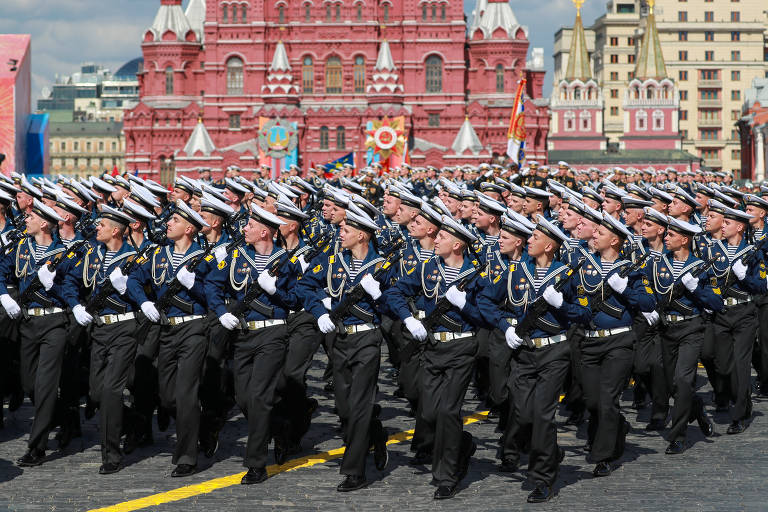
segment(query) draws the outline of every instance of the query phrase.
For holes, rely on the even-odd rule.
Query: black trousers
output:
[[[585,407],[584,395],[582,381],[582,359],[580,353],[581,347],[581,343],[584,338],[584,330],[581,326],[572,325],[568,331],[568,337],[570,348],[570,354],[571,360],[568,371],[566,375],[564,388],[565,394],[564,402],[566,406],[571,413],[580,413],[584,411]]]
[[[757,372],[761,390],[762,393],[768,393],[768,297],[762,296],[755,300],[758,313],[758,339],[753,356],[753,365]]]
[[[287,439],[293,443],[299,443],[310,427],[309,417],[306,413],[309,406],[306,383],[306,376],[315,354],[318,350],[324,335],[319,331],[316,321],[312,315],[305,311],[299,311],[290,314],[287,320],[287,346],[285,362],[279,376],[277,391],[280,401],[273,413],[280,421],[281,426],[288,431],[283,433]]]
[[[201,318],[189,321],[176,326],[162,326],[160,330],[158,362],[159,390],[161,405],[175,417],[177,440],[172,459],[172,464],[186,464],[195,465],[197,460],[200,418],[199,386],[207,342],[205,320]]]
[[[127,385],[129,371],[135,360],[137,344],[135,338],[136,320],[127,320],[116,324],[96,326],[91,329],[91,362],[90,366],[89,391],[92,400],[99,404],[102,463],[119,463],[121,459],[120,440],[123,429],[123,391]]]
[[[153,324],[149,331],[145,340],[137,340],[138,345],[134,365],[130,368],[128,378],[128,388],[133,396],[133,407],[131,411],[131,424],[129,428],[136,434],[151,439],[152,435],[152,418],[155,408],[160,405],[159,390],[159,380],[157,366],[157,362],[159,350],[159,342],[160,326]]]
[[[704,332],[704,323],[700,317],[688,320],[666,324],[661,330],[662,354],[667,381],[672,383],[671,391],[674,398],[674,404],[672,412],[672,421],[669,433],[669,442],[685,440],[688,425],[696,398],[694,385]]]
[[[571,363],[570,346],[567,340],[556,344],[537,349],[518,348],[515,355],[517,363],[516,372],[511,393],[514,398],[509,427],[503,438],[502,458],[518,461],[523,447],[530,440],[529,464],[528,469],[531,480],[552,486],[557,476],[559,452],[555,419],[555,414],[566,374]]]
[[[490,333],[488,340],[489,380],[489,399],[492,404],[498,406],[506,403],[511,397],[509,390],[509,378],[513,361],[513,350],[506,344],[505,333],[498,329],[493,329]]]
[[[237,403],[248,420],[248,435],[243,465],[248,468],[264,468],[267,464],[271,415],[274,404],[278,377],[284,363],[288,336],[286,324],[282,324],[240,334],[235,343],[233,366],[235,381],[235,394]]]
[[[332,354],[335,389],[336,406],[343,425],[346,449],[341,465],[340,474],[347,475],[364,476],[366,458],[371,444],[373,428],[380,424],[373,416],[373,408],[375,400],[380,361],[380,347],[383,340],[380,331],[376,329],[353,334],[336,336],[333,342]]]
[[[21,386],[20,365],[20,339],[18,326],[18,322],[8,317],[3,308],[0,308],[0,405],[4,397],[8,395],[20,395],[24,393]],[[0,424],[3,420],[3,408],[0,407]]]
[[[421,397],[419,401],[421,417],[424,423],[423,428],[433,432],[433,461],[432,470],[433,478],[438,486],[452,486],[458,483],[457,475],[463,429],[461,410],[465,394],[470,382],[478,348],[478,341],[476,336],[445,342],[435,342],[428,338],[425,350],[420,382]]]
[[[487,405],[500,405],[495,403],[488,404],[488,399],[490,390],[489,349],[489,341],[491,334],[490,330],[483,328],[478,328],[476,336],[478,348],[475,358],[474,380],[477,390],[478,398],[485,400]]]
[[[227,365],[227,361],[235,334],[222,326],[216,315],[212,314],[207,317],[208,327],[208,334],[207,347],[200,388],[201,416],[200,437],[217,432],[221,429],[226,421],[228,413],[233,403],[233,397],[227,392],[231,378],[231,373]]]
[[[732,421],[748,419],[749,415],[751,396],[751,374],[752,352],[758,327],[757,308],[752,302],[728,307],[722,312],[716,313],[713,323],[714,336],[717,341],[716,364],[720,373],[728,379],[733,406],[730,412]]]
[[[708,379],[713,389],[715,403],[719,406],[723,406],[727,407],[730,401],[730,380],[727,371],[727,364],[724,364],[725,359],[723,355],[717,356],[723,349],[718,347],[719,343],[716,337],[714,325],[714,319],[712,315],[704,315],[703,320],[704,326],[703,341],[700,358],[706,372]]]
[[[54,420],[58,396],[57,396],[66,344],[66,331],[68,323],[66,313],[62,312],[38,317],[32,316],[28,319],[21,320],[19,328],[21,338],[20,355],[22,386],[26,394],[31,397],[35,406],[35,416],[33,421],[28,444],[29,450],[45,451],[49,432]]]
[[[669,410],[669,403],[670,387],[667,383],[662,360],[659,332],[659,325],[650,326],[642,315],[638,313],[634,322],[634,329],[637,339],[634,351],[633,371],[637,379],[642,381],[646,389],[650,391],[652,400],[651,415],[651,421],[666,422]]]
[[[594,433],[591,456],[595,462],[611,461],[619,458],[622,454],[624,432],[619,402],[621,394],[625,387],[632,368],[633,358],[633,346],[636,340],[634,332],[629,331],[603,338],[593,338],[585,337],[581,345],[583,387],[586,406],[590,413],[590,426]]]

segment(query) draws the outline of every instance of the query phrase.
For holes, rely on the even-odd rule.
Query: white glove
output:
[[[561,292],[556,291],[552,285],[550,285],[543,291],[542,295],[544,299],[548,304],[557,309],[562,308],[563,300],[563,296]]]
[[[516,333],[514,326],[511,326],[506,329],[505,333],[505,337],[507,345],[512,349],[516,349],[522,345],[523,341]]]
[[[187,270],[186,266],[182,266],[177,273],[176,276],[179,281],[186,289],[190,290],[194,285],[195,278],[195,274]]]
[[[620,294],[624,292],[628,284],[628,277],[621,278],[618,273],[614,273],[608,277],[607,282],[608,284],[616,293]]]
[[[739,281],[743,280],[746,277],[747,267],[742,261],[741,259],[737,259],[732,266],[732,270],[735,275]]]
[[[49,270],[47,265],[42,265],[37,274],[40,281],[43,285],[44,289],[47,291],[51,289],[53,285],[53,281],[56,275],[56,270],[52,271]]]
[[[12,319],[16,318],[21,314],[21,310],[17,302],[8,294],[0,295],[0,302],[8,315]]]
[[[152,322],[157,323],[160,319],[160,315],[154,303],[150,301],[145,301],[140,306],[141,310],[148,319]]]
[[[330,318],[329,314],[324,314],[318,318],[317,324],[322,333],[327,334],[333,332],[336,328],[335,324]]]
[[[78,324],[84,327],[91,323],[93,319],[92,315],[88,313],[83,305],[78,304],[72,308],[73,315]]]
[[[276,286],[277,276],[271,276],[265,268],[259,275],[257,281],[260,287],[269,295],[273,295],[276,291]]]
[[[681,281],[685,288],[689,290],[690,292],[694,292],[698,285],[698,280],[692,276],[688,271],[681,277]]]
[[[226,259],[228,253],[225,245],[222,245],[215,248],[213,252],[216,259],[217,263],[220,263]]]
[[[326,310],[330,311],[332,306],[332,300],[330,297],[326,297],[320,301],[322,302],[322,303]]]
[[[404,320],[404,324],[410,333],[416,340],[421,341],[425,340],[428,334],[426,330],[421,321],[412,316],[410,316]]]
[[[458,290],[458,288],[453,284],[447,291],[445,297],[449,302],[460,310],[462,310],[466,304],[466,292]]]
[[[119,267],[117,267],[110,273],[109,277],[110,281],[117,292],[122,295],[126,292],[127,288],[127,283],[128,277],[124,275]]]
[[[645,318],[649,325],[651,325],[651,326],[655,324],[659,321],[659,313],[656,311],[652,311],[650,312],[642,312],[642,314]]]
[[[302,273],[306,272],[306,271],[309,266],[309,262],[308,262],[304,259],[304,255],[300,255],[297,259],[301,267],[302,271]]]
[[[236,328],[239,324],[238,318],[231,313],[227,312],[220,316],[219,320],[222,326],[228,330],[232,330]]]
[[[381,296],[380,283],[373,278],[371,274],[367,274],[363,276],[360,282],[364,290],[370,295],[373,300],[377,300]]]

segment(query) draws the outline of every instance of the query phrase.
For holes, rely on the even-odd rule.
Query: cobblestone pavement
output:
[[[390,444],[390,464],[383,473],[376,470],[369,456],[369,488],[345,495],[334,491],[340,480],[338,458],[287,472],[279,472],[261,485],[239,486],[239,476],[223,481],[231,484],[212,491],[202,485],[188,498],[170,502],[167,494],[160,497],[161,506],[145,502],[153,510],[269,510],[273,509],[310,510],[495,510],[515,508],[577,511],[586,509],[647,511],[696,510],[768,510],[768,491],[764,482],[768,463],[766,416],[768,401],[756,398],[754,420],[745,433],[731,437],[724,434],[729,422],[727,414],[715,414],[716,435],[705,439],[694,424],[689,427],[689,450],[680,456],[665,456],[666,441],[657,434],[643,431],[649,413],[647,409],[637,414],[626,400],[621,405],[632,425],[625,455],[611,477],[595,479],[582,449],[586,428],[560,427],[559,439],[566,451],[555,499],[546,505],[527,505],[524,500],[531,488],[525,481],[525,471],[509,475],[497,472],[495,457],[499,434],[494,431],[496,423],[484,419],[465,426],[479,443],[468,474],[454,500],[435,503],[428,468],[409,466],[409,441]],[[212,460],[200,457],[198,474],[186,479],[171,478],[171,451],[174,440],[173,425],[164,433],[155,433],[155,445],[135,451],[124,459],[125,467],[117,475],[99,476],[100,456],[96,418],[83,422],[83,435],[61,453],[51,435],[47,462],[38,468],[21,469],[13,462],[24,453],[33,409],[28,403],[14,413],[6,413],[6,427],[0,431],[0,510],[85,510],[113,505],[241,473],[246,430],[242,414],[233,415],[222,433],[220,447]],[[341,448],[332,398],[322,390],[323,356],[317,356],[310,374],[310,385],[321,406],[299,457]],[[384,423],[391,435],[414,427],[405,401],[392,397],[393,386],[387,372],[389,365],[383,360],[379,395]],[[470,387],[464,409],[465,416],[481,411]],[[699,393],[709,401],[709,387],[701,387]],[[116,510],[133,510],[124,504]],[[701,372],[698,383],[706,382]]]

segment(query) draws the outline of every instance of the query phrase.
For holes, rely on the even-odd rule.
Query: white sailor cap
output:
[[[601,225],[605,226],[607,228],[612,232],[620,237],[624,239],[628,239],[632,237],[631,233],[624,224],[619,221],[612,216],[604,212],[603,212]]]
[[[6,205],[6,206],[14,201],[14,197],[9,194],[2,189],[0,187],[0,204],[2,204]]]
[[[134,201],[140,204],[144,207],[150,210],[161,206],[155,195],[153,195],[147,188],[135,182],[131,184],[131,192],[128,197]]]
[[[13,182],[9,182],[2,180],[4,181],[0,181],[0,189],[4,190],[9,194],[15,197],[17,193],[21,191],[20,189],[13,184]],[[5,175],[0,174],[1,177]]]
[[[164,187],[158,183],[150,179],[145,179],[143,186],[148,189],[148,190],[159,198],[166,199],[169,192],[168,189]]]
[[[249,191],[247,188],[235,180],[231,178],[227,177],[225,180],[225,187],[234,193],[242,196],[248,193]]]
[[[310,217],[289,201],[285,201],[284,199],[279,199],[275,204],[278,216],[300,222]]]
[[[651,196],[667,204],[669,204],[672,202],[673,198],[671,195],[664,191],[652,186],[653,187],[649,187],[648,191]]]
[[[43,202],[34,197],[32,211],[39,216],[45,220],[51,223],[55,224],[64,220],[64,219],[57,214],[52,208],[44,204]]]
[[[732,207],[736,207],[739,202],[732,197],[724,194],[718,189],[714,189],[714,198],[718,200],[726,205],[730,205]]]
[[[445,204],[439,197],[436,196],[431,199],[431,203],[438,209],[441,215],[440,223],[442,220],[442,214],[446,215],[451,216],[450,210],[448,208]]]
[[[558,166],[561,167],[570,167],[568,163],[562,160],[558,162]]]
[[[574,200],[570,202],[569,209],[574,211],[586,219],[594,223],[599,224],[602,222],[602,216],[601,212],[594,209],[590,207],[585,203],[580,201]]]
[[[62,187],[78,197],[82,200],[86,202],[90,202],[95,200],[93,194],[85,187],[79,182],[75,180],[62,180]]]
[[[615,200],[621,202],[623,197],[628,194],[625,191],[619,188],[612,184],[606,185],[603,189],[603,193],[606,198],[610,198]]]
[[[345,177],[340,177],[340,184],[342,188],[346,188],[352,192],[359,193],[365,190],[365,187],[359,184],[352,180]]]
[[[416,208],[416,209],[420,208],[422,200],[418,197],[408,191],[401,189],[399,192],[399,196],[401,203],[409,207]]]
[[[268,185],[268,194],[277,200],[281,195],[289,199],[295,199],[298,197],[296,193],[284,186],[275,182],[270,182]]]
[[[506,212],[507,208],[505,205],[481,192],[476,192],[476,196],[479,202],[479,208],[485,212],[491,215],[501,216]]]
[[[595,201],[599,204],[603,203],[604,199],[597,191],[590,187],[586,186],[581,189],[581,192],[584,198],[588,198]]]
[[[234,213],[234,209],[225,202],[214,196],[204,191],[201,198],[200,209],[201,211],[205,211],[213,214],[225,219]]]
[[[190,178],[186,176],[181,176],[176,179],[174,186],[192,195],[201,196],[202,190],[197,180]]]
[[[375,219],[381,212],[370,202],[360,195],[356,194],[352,194],[350,197],[350,202],[356,205],[362,209],[370,216]]]
[[[645,214],[644,218],[659,225],[666,227],[669,223],[669,220],[668,216],[651,207],[645,207],[644,210]]]
[[[510,182],[510,194],[524,199],[526,196],[526,190],[522,187],[512,182]]]
[[[26,178],[23,174],[21,177],[20,186],[20,190],[35,198],[39,199],[43,197],[43,194],[41,190],[29,182]]]
[[[357,208],[353,203],[352,206],[346,213],[345,224],[350,226],[370,233],[374,233],[380,229],[378,225],[366,214],[358,207]]]
[[[55,206],[70,213],[75,216],[79,218],[82,214],[87,212],[87,210],[76,203],[71,199],[71,197],[61,192],[57,194]]]
[[[768,210],[768,201],[756,195],[752,194],[745,194],[743,198],[745,204],[750,205],[767,210]]]
[[[447,215],[443,215],[441,221],[441,230],[445,231],[457,238],[468,243],[472,243],[477,238],[468,230],[466,228],[451,217]]]
[[[177,208],[175,213],[187,221],[199,230],[200,228],[210,226],[199,214],[183,201],[179,199],[176,203]]]
[[[542,215],[538,213],[537,218],[537,223],[535,229],[543,233],[559,245],[564,242],[568,241],[568,237],[553,223],[549,221]]]
[[[651,196],[646,190],[639,186],[633,183],[629,183],[626,187],[628,194],[633,194],[641,199],[650,200]]]
[[[151,212],[145,208],[139,203],[134,201],[129,198],[124,198],[123,203],[123,208],[137,219],[146,222],[154,219],[158,216],[153,212]]]
[[[433,224],[438,227],[442,224],[442,214],[430,206],[430,204],[426,201],[422,200],[421,202],[419,214],[420,215],[429,222]]]
[[[622,202],[625,209],[631,208],[640,209],[654,205],[653,202],[648,200],[636,198],[629,195],[622,196]]]
[[[276,215],[252,203],[250,213],[250,217],[259,223],[271,228],[276,229],[285,224],[284,220],[279,219]]]
[[[743,211],[738,209],[732,208],[726,206],[723,214],[725,218],[735,220],[746,224],[752,219],[755,217]]]
[[[536,224],[523,215],[509,208],[506,212],[505,215],[526,227],[532,232],[535,228]]]
[[[686,236],[691,237],[701,232],[702,231],[701,227],[672,217],[668,217],[668,228],[673,231],[677,232]]]
[[[126,226],[137,221],[129,215],[118,209],[112,207],[105,204],[102,204],[100,207],[101,212],[100,217],[108,219],[118,223],[119,224]]]
[[[126,190],[130,191],[130,182],[121,176],[117,175],[113,177],[114,183],[115,185],[125,189]]]
[[[562,198],[562,197],[565,192],[566,187],[563,187],[560,183],[553,179],[547,179],[547,188],[555,195]]]
[[[521,238],[526,239],[532,234],[532,230],[527,226],[508,216],[504,215],[501,219],[501,229]]]
[[[578,201],[582,201],[584,195],[567,187],[563,189],[563,194],[562,199],[566,202],[570,202],[574,199]]]
[[[106,193],[111,193],[117,190],[114,186],[99,178],[93,175],[90,179],[92,188],[95,188],[100,191]]]
[[[526,186],[524,187],[526,194],[526,196],[540,201],[546,200],[553,195],[552,193],[535,187]]]
[[[446,178],[442,177],[440,180],[441,185],[444,187],[449,196],[459,201],[463,200],[463,196],[460,188],[454,183]]]
[[[695,198],[689,194],[683,189],[679,186],[676,186],[672,192],[672,196],[676,197],[693,208],[697,208],[699,205]]]
[[[222,189],[220,189],[212,185],[205,183],[201,183],[201,188],[204,194],[208,194],[222,201],[226,203],[230,200],[222,193]]]
[[[289,180],[293,185],[301,189],[305,192],[314,195],[318,193],[318,190],[312,185],[308,182],[302,178],[298,176],[294,176]]]

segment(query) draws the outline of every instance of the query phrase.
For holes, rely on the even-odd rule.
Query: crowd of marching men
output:
[[[460,168],[344,169],[331,173],[312,169],[302,179],[297,168],[274,180],[265,171],[249,181],[234,167],[216,184],[203,169],[197,178],[177,177],[171,190],[151,180],[131,175],[28,180],[23,173],[0,177],[0,277],[1,395],[15,411],[27,397],[35,407],[27,451],[16,463],[27,468],[45,463],[51,430],[62,450],[80,433],[81,420],[98,414],[102,475],[120,472],[123,455],[153,443],[153,429],[164,431],[175,421],[174,478],[196,474],[199,455],[213,457],[230,414],[239,409],[248,425],[242,484],[264,483],[271,442],[278,465],[309,448],[301,446],[318,406],[305,377],[318,351],[326,362],[326,390],[333,393],[345,449],[338,492],[350,492],[366,486],[366,462],[369,452],[378,471],[388,466],[387,432],[377,400],[382,344],[386,344],[391,377],[415,421],[412,464],[431,465],[435,499],[452,498],[467,472],[477,444],[462,424],[461,407],[470,384],[499,424],[499,471],[516,472],[527,454],[527,475],[534,485],[528,502],[551,500],[564,450],[558,446],[555,416],[562,392],[570,426],[587,422],[586,450],[596,478],[609,476],[622,457],[630,424],[621,412],[620,398],[632,381],[636,407],[650,407],[650,422],[641,428],[665,436],[669,456],[685,452],[689,423],[711,437],[715,428],[706,407],[731,416],[727,434],[740,435],[752,422],[752,393],[768,392],[768,323],[757,320],[768,308],[765,233],[768,187],[734,188],[728,175],[648,169],[575,170],[562,161],[553,169],[533,163],[520,171],[494,164]],[[695,391],[699,361],[713,390],[711,398]]]

